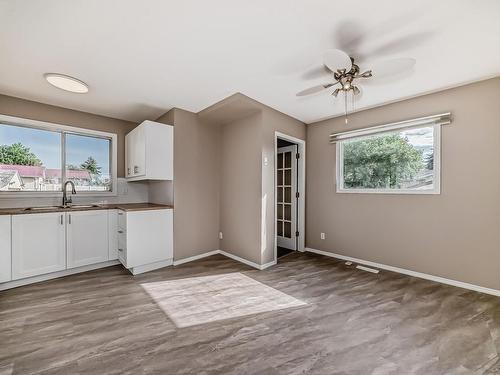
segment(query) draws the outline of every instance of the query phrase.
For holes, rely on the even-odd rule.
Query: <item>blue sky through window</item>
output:
[[[0,129],[0,145],[10,145],[16,143],[21,143],[29,148],[42,162],[46,168],[55,169],[61,168],[61,133],[44,130],[1,124]],[[110,141],[105,139],[73,134],[68,134],[66,140],[66,163],[79,166],[91,155],[102,169],[101,170],[102,175],[107,175],[110,173],[109,168],[109,161]]]

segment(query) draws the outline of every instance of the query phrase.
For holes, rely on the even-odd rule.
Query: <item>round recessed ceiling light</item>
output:
[[[44,76],[47,81],[52,85],[60,89],[71,92],[76,93],[87,93],[89,90],[87,84],[73,77],[55,73],[46,73]]]

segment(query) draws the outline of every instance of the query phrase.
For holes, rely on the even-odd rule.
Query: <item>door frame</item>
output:
[[[274,177],[273,181],[274,201],[273,215],[274,225],[274,261],[277,262],[277,224],[276,220],[277,214],[277,193],[276,195],[277,177],[276,170],[277,164],[278,138],[297,144],[300,156],[297,168],[298,185],[296,190],[300,193],[297,206],[298,210],[296,220],[297,220],[299,235],[297,239],[297,251],[305,252],[305,189],[306,147],[305,140],[300,139],[281,132],[275,131],[274,142],[274,160],[273,171]]]

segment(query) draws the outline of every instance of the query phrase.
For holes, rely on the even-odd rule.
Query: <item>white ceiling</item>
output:
[[[434,0],[407,1],[397,0],[360,0],[353,2],[326,0],[168,0],[74,0],[16,1],[0,0],[0,93],[128,120],[154,119],[173,106],[197,112],[238,91],[306,123],[341,114],[344,106],[327,94],[298,99],[294,93],[310,86],[331,81],[328,75],[318,76],[314,74],[320,66],[323,52],[330,48],[344,48],[356,57],[361,56],[360,65],[362,69],[370,68],[370,61],[396,57],[415,57],[418,63],[411,74],[389,83],[364,85],[362,97],[356,105],[358,110],[500,74],[500,1]],[[43,78],[45,72],[57,72],[77,77],[90,85],[90,92],[84,95],[67,93],[50,86]]]

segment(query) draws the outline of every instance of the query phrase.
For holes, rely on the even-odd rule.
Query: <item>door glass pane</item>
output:
[[[283,202],[283,188],[278,187],[277,190],[278,194],[277,201],[279,202]]]
[[[283,236],[289,238],[291,238],[291,223],[289,222],[284,222],[284,232]]]
[[[279,154],[278,155],[277,168],[283,168],[283,154],[281,153]]]
[[[291,175],[292,177],[292,171],[289,169],[284,171],[285,175],[284,182],[285,182],[284,184],[289,186],[292,185],[292,180]]]
[[[291,187],[287,187],[283,188],[285,189],[285,195],[284,199],[285,198],[284,202],[290,203],[292,202],[291,197]]]
[[[291,215],[291,205],[287,205],[289,204],[285,205],[284,206],[284,219],[287,220],[291,221],[292,220]]]
[[[283,222],[281,221],[277,221],[277,235],[279,236],[283,236]]]
[[[291,168],[291,159],[292,153],[290,152],[286,152],[285,155],[285,168]]]
[[[277,213],[278,219],[283,219],[283,206],[282,204],[278,204],[277,207]]]
[[[278,186],[282,186],[283,184],[283,170],[278,170],[277,173],[277,184]]]
[[[60,181],[52,178],[53,174],[61,174],[61,134],[57,132],[3,124],[0,124],[0,191],[26,191],[30,192],[39,191],[61,191],[61,185]]]
[[[102,138],[73,134],[66,134],[66,179],[74,182],[78,191],[110,191],[112,182],[111,175],[110,158],[111,140]]]

